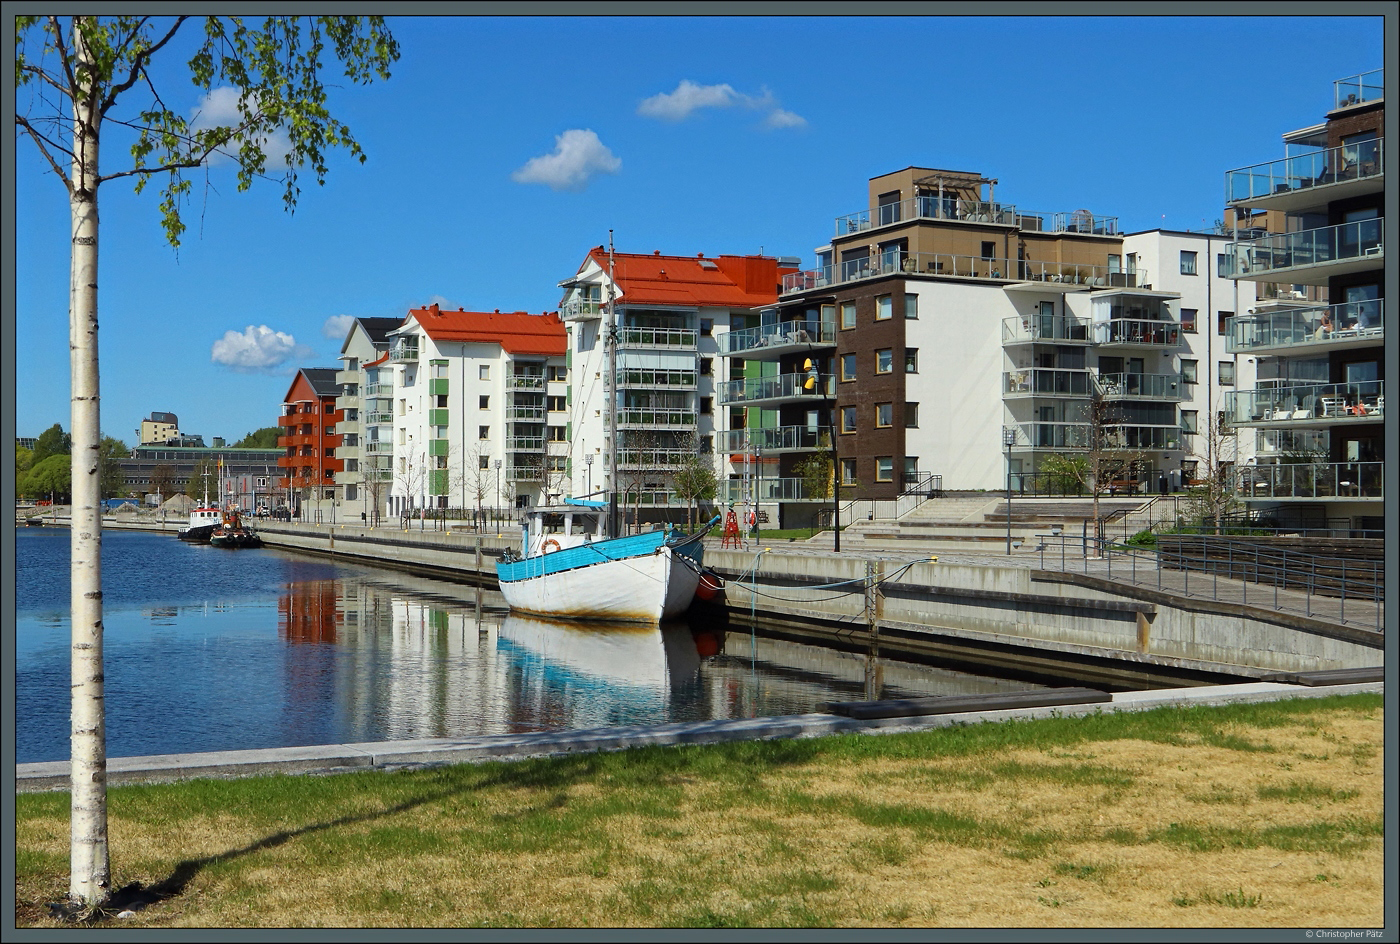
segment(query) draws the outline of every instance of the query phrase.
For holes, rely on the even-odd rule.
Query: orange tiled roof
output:
[[[778,267],[776,258],[766,256],[739,256],[721,255],[714,258],[614,252],[613,257],[613,272],[624,302],[628,304],[652,304],[683,307],[702,306],[737,308],[754,308],[774,304],[777,300],[782,274],[799,270]],[[589,258],[604,271],[608,271],[608,254],[605,248],[599,247],[590,251]]]
[[[506,352],[515,355],[562,356],[567,352],[567,341],[565,329],[557,313],[537,315],[521,312],[476,312],[440,310],[437,304],[425,308],[409,310],[408,317],[416,319],[433,341],[498,342]]]

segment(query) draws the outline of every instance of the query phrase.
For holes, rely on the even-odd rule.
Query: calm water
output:
[[[497,594],[485,592],[483,620],[476,622],[475,587],[265,549],[230,551],[184,544],[168,534],[110,531],[104,534],[103,571],[108,754],[120,756],[453,736],[806,713],[834,700],[1008,690],[1027,685],[777,640],[716,626],[677,624],[645,629],[555,623],[507,615]],[[69,532],[45,527],[17,532],[16,762],[67,759],[69,752]]]

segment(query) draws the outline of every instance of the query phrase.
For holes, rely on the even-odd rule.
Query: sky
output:
[[[562,298],[559,286],[611,232],[618,252],[796,255],[809,268],[840,216],[865,209],[868,178],[912,166],[974,171],[997,180],[996,199],[1022,210],[1116,215],[1125,231],[1202,228],[1222,217],[1225,171],[1284,157],[1281,133],[1321,122],[1332,103],[1333,81],[1384,66],[1380,16],[1236,17],[631,17],[391,17],[402,54],[389,80],[337,88],[328,103],[368,154],[364,165],[336,150],[324,187],[306,172],[294,215],[284,211],[279,185],[262,180],[240,194],[227,163],[196,174],[179,251],[163,242],[156,185],[135,196],[128,178],[105,183],[101,192],[99,296],[103,432],[135,445],[137,427],[153,410],[177,414],[182,432],[234,440],[276,422],[283,397],[299,367],[333,367],[351,317],[395,317],[430,303],[476,310],[553,312]],[[10,347],[17,436],[36,436],[55,423],[70,428],[67,315],[69,222],[66,192],[30,140],[16,139],[14,173],[15,344]],[[208,121],[230,105],[227,91],[204,97],[183,72],[175,46],[155,74],[171,107]],[[114,173],[128,157],[114,133],[104,140],[103,173]]]

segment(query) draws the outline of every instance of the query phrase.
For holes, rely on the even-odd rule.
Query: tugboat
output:
[[[241,517],[237,510],[229,510],[223,513],[221,522],[211,533],[207,542],[212,546],[228,548],[252,548],[261,547],[262,543],[256,531],[243,525]]]
[[[205,472],[204,504],[191,510],[187,528],[176,533],[179,540],[192,543],[205,544],[210,542],[211,535],[222,522],[222,514],[219,507],[210,504],[208,500],[208,471]]]

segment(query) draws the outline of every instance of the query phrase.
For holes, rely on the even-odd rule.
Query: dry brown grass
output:
[[[110,831],[119,881],[157,885],[174,873],[189,874],[180,892],[119,923],[145,927],[565,926],[643,927],[710,924],[947,927],[1380,927],[1383,921],[1383,721],[1378,700],[1296,713],[1261,726],[1229,722],[1174,738],[1055,739],[1053,744],[908,756],[878,749],[822,750],[781,763],[661,764],[641,779],[632,768],[576,759],[566,775],[517,779],[476,769],[465,785],[429,771],[378,782],[394,786],[320,798],[332,778],[297,781],[320,799],[301,809],[233,812],[192,805],[175,816],[158,817],[159,787],[114,803]],[[20,811],[17,836],[20,851],[21,925],[53,926],[38,905],[63,890],[67,840],[66,806]]]

